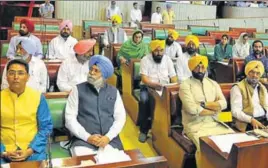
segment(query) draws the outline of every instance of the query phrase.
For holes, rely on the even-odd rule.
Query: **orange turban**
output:
[[[31,21],[27,19],[22,19],[20,23],[20,25],[23,24],[25,24],[29,32],[33,32],[35,28],[34,23]]]
[[[96,42],[96,40],[92,39],[89,39],[85,40],[80,40],[74,47],[75,54],[76,53],[80,55],[87,53],[90,49],[92,49]]]
[[[153,40],[152,42],[151,40],[150,47],[152,51],[153,51],[159,47],[162,49],[166,48],[165,47],[165,40]]]
[[[260,71],[261,76],[262,76],[265,70],[264,69],[263,63],[260,61],[258,61],[254,60],[256,61],[251,61],[246,64],[245,69],[245,74],[248,75],[248,73],[252,70],[256,68],[258,71],[259,73]]]
[[[189,59],[188,64],[188,66],[191,72],[192,71],[200,64],[203,64],[206,69],[208,66],[208,60],[206,56],[203,56],[199,55],[197,56],[193,56]]]
[[[185,45],[187,46],[190,41],[192,41],[198,49],[199,45],[199,40],[197,36],[192,35],[188,35],[185,39]]]
[[[174,40],[178,40],[177,39],[179,36],[178,32],[175,30],[172,29],[168,30],[168,35],[170,35]]]

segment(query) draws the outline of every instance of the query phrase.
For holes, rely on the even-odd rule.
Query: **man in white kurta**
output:
[[[112,25],[113,26],[106,30],[105,31],[103,41],[104,46],[107,47],[108,47],[112,44],[117,44],[117,43],[121,44],[128,40],[127,34],[126,34],[125,30],[119,27],[119,26],[122,22],[122,20],[121,16],[116,14],[111,17]]]
[[[246,65],[245,70],[246,78],[240,82],[234,85],[231,91],[231,110],[233,115],[236,119],[236,126],[239,130],[244,131],[249,131],[249,130],[268,127],[268,99],[267,90],[263,84],[259,82],[259,78],[260,79],[264,72],[264,67],[261,61],[251,61]]]
[[[152,14],[151,19],[151,23],[154,24],[161,24],[163,22],[162,17],[161,11],[161,7],[157,7],[156,10],[156,12]]]
[[[140,23],[142,19],[142,15],[141,11],[138,7],[138,3],[136,2],[134,2],[133,5],[133,9],[132,9],[130,14],[131,20],[131,27],[135,27],[138,28]]]
[[[188,66],[188,60],[193,56],[199,55],[197,53],[197,52],[199,45],[199,40],[196,36],[190,35],[188,35],[185,39],[186,52],[184,53],[179,57],[177,59],[176,67],[177,75],[179,83],[181,83],[185,80],[192,76],[192,72],[190,70]]]
[[[167,84],[172,83],[176,83],[177,81],[175,70],[172,61],[169,57],[164,54],[165,42],[164,40],[154,40],[150,42],[150,46],[152,53],[142,58],[140,67],[141,81],[140,93],[139,112],[139,118],[140,130],[139,141],[143,143],[146,141],[148,132],[151,127],[152,119],[152,114],[153,110],[150,106],[151,97],[149,96],[148,87],[155,89],[159,94],[162,94],[162,88]]]
[[[20,27],[19,34],[15,36],[13,36],[10,40],[8,49],[7,53],[7,57],[10,59],[14,59],[14,58],[16,54],[17,47],[18,41],[20,37],[26,37],[33,41],[34,41],[35,48],[34,55],[40,58],[44,57],[43,56],[42,45],[40,39],[31,33],[34,31],[34,23],[31,21],[27,19],[22,19],[20,23]]]
[[[225,126],[218,122],[217,115],[219,113],[227,107],[227,103],[219,85],[214,81],[204,76],[208,66],[208,61],[207,57],[203,56],[196,56],[190,58],[188,64],[193,76],[184,81],[180,86],[179,92],[179,96],[182,102],[182,123],[184,128],[184,132],[190,140],[192,140],[195,145],[197,149],[196,155],[196,159],[197,167],[200,167],[200,146],[199,137],[214,135],[232,133],[235,132],[227,126]]]
[[[126,121],[126,115],[123,103],[119,91],[112,86],[106,83],[107,78],[111,77],[114,71],[113,64],[106,56],[96,55],[90,58],[89,66],[88,81],[80,84],[79,84],[73,88],[68,98],[65,115],[66,124],[65,125],[74,136],[71,146],[71,150],[72,156],[87,155],[95,153],[100,149],[104,149],[109,146],[110,147],[122,150],[123,148],[119,135]]]
[[[117,5],[116,7],[116,1],[111,1],[111,4],[108,8],[107,6],[106,13],[106,18],[109,22],[110,21],[113,15],[117,15],[121,16],[122,14],[120,9]]]
[[[93,48],[96,42],[95,40],[81,40],[74,46],[74,50],[76,54],[74,57],[67,58],[67,59],[63,61],[59,69],[57,79],[57,85],[60,91],[64,92],[70,92],[73,87],[78,84],[87,81],[89,57],[93,55]]]
[[[177,42],[176,41],[179,36],[178,32],[175,31],[170,29],[168,32],[168,36],[166,40],[166,42],[165,55],[169,56],[172,60],[174,64],[175,65],[176,65],[177,59],[182,56],[183,52],[182,54],[182,49],[181,45]]]
[[[74,57],[75,53],[73,50],[74,45],[78,42],[77,41],[74,37],[71,36],[72,28],[73,26],[71,21],[69,20],[64,20],[60,25],[59,27],[60,31],[60,35],[56,36],[58,37],[53,38],[49,44],[49,46],[48,51],[46,55],[48,59],[55,59],[64,60],[67,58]]]
[[[47,69],[44,62],[39,58],[35,56],[34,56],[35,47],[35,43],[29,39],[25,37],[21,37],[18,39],[17,50],[17,54],[14,59],[22,59],[29,63],[29,73],[30,77],[26,85],[37,90],[43,93],[45,93],[49,85],[49,80],[48,76]],[[5,67],[3,72],[2,79],[1,90],[2,90],[9,87],[6,76],[6,68],[8,67]]]

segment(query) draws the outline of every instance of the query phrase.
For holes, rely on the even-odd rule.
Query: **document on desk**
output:
[[[6,163],[8,164],[1,164],[1,168],[10,168],[10,164]]]
[[[227,62],[221,61],[216,61],[219,63],[223,65],[227,65],[226,66],[230,63]]]
[[[219,149],[223,152],[225,152],[230,153],[232,146],[235,143],[251,141],[258,140],[258,138],[251,136],[250,136],[245,133],[237,133],[235,134],[231,134],[217,135],[208,137],[219,147]]]
[[[99,148],[99,149],[96,156],[94,156],[95,160],[96,160],[96,164],[105,164],[118,162],[129,161],[132,159],[122,150],[119,150],[115,148],[114,148],[110,145],[108,145],[104,147],[106,148]]]

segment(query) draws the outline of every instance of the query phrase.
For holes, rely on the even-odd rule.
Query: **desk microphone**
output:
[[[214,21],[213,23],[214,27],[214,31],[216,31],[216,25]]]

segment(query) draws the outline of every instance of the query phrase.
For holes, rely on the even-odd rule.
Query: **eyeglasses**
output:
[[[12,71],[8,71],[7,75],[10,76],[15,76],[17,74],[19,76],[23,76],[27,74],[26,72],[22,71],[16,71],[10,70]]]

